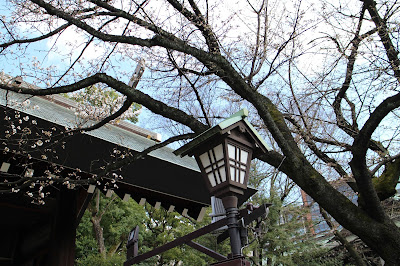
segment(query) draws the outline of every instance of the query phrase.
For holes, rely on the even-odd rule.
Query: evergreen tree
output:
[[[311,225],[305,221],[305,215],[308,210],[304,209],[299,201],[296,200],[296,193],[297,189],[290,180],[275,173],[268,175],[268,171],[261,170],[259,165],[254,164],[251,170],[251,174],[249,183],[259,188],[259,192],[251,199],[252,204],[256,206],[266,203],[272,203],[267,216],[260,219],[253,224],[250,231],[249,239],[251,243],[245,250],[245,255],[252,255],[247,257],[256,265],[340,265],[340,259],[334,260],[327,259],[323,260],[319,258],[328,251],[319,245],[311,236],[307,234],[307,227]]]

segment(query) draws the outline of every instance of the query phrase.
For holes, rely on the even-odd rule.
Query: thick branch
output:
[[[69,85],[40,90],[15,86],[9,86],[4,84],[0,84],[0,88],[20,93],[41,96],[48,95],[71,92],[79,90],[101,82],[107,84],[108,86],[125,95],[132,101],[142,105],[146,107],[154,113],[162,115],[167,118],[171,119],[189,127],[195,132],[200,133],[207,129],[208,127],[198,121],[192,116],[176,108],[169,106],[162,102],[157,100],[138,90],[132,88],[124,83],[109,76],[103,73],[97,73],[97,74],[81,80],[73,84]]]
[[[396,194],[396,186],[399,180],[400,174],[400,159],[397,159],[392,162],[388,162],[386,165],[385,171],[377,178],[376,177],[372,179],[373,184],[380,200],[382,201]]]

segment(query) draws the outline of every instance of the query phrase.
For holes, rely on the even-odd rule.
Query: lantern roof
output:
[[[248,115],[248,109],[244,108],[218,124],[199,135],[190,142],[186,144],[180,148],[174,151],[174,154],[179,155],[182,157],[186,155],[193,155],[193,151],[205,143],[215,138],[224,134],[240,125],[244,125],[247,132],[256,145],[257,149],[255,152],[259,151],[266,152],[272,150],[265,141],[257,131],[246,118]]]

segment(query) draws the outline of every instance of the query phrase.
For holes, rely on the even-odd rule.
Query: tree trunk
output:
[[[100,255],[101,254],[105,259],[106,255],[106,250],[104,242],[103,229],[100,224],[101,219],[99,219],[96,217],[92,217],[91,220],[95,234],[95,236],[98,246]]]
[[[89,209],[91,210],[92,215],[91,220],[93,227],[94,232],[95,234],[95,238],[97,242],[99,252],[102,256],[104,259],[106,256],[106,250],[105,246],[103,233],[103,229],[100,223],[102,218],[102,214],[100,214],[100,192],[97,188],[96,193],[96,202],[95,206],[89,205]]]
[[[108,253],[109,256],[111,256],[115,254],[121,245],[122,243],[121,241],[117,243],[116,244],[109,248]]]

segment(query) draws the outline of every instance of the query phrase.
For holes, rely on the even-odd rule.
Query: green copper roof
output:
[[[195,138],[190,142],[175,151],[174,150],[174,154],[183,156],[189,154],[194,148],[199,146],[207,140],[218,134],[222,134],[222,131],[240,121],[243,121],[247,126],[250,131],[254,134],[262,148],[268,151],[272,150],[256,130],[246,118],[248,115],[248,109],[244,108],[218,124],[215,126],[207,130]]]
[[[216,127],[219,127],[221,130],[226,128],[230,126],[243,119],[247,121],[247,119],[245,119],[248,115],[248,110],[245,108],[241,110],[232,115],[228,118],[218,124]]]

